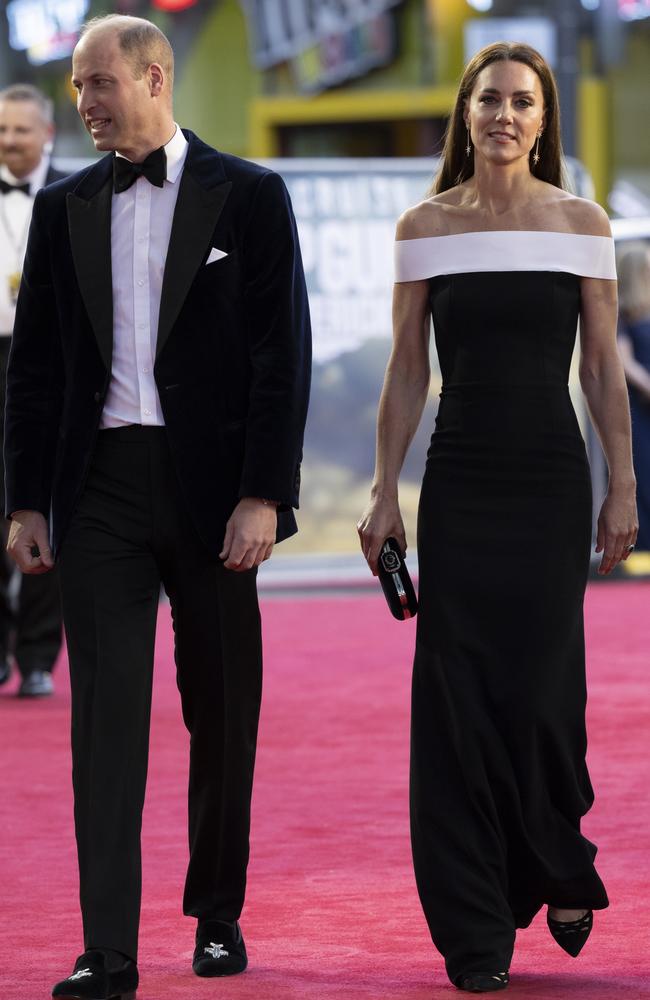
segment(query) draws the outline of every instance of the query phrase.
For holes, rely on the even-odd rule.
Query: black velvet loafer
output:
[[[502,973],[475,973],[460,977],[459,989],[475,993],[484,992],[491,992],[506,989],[509,983],[509,975],[507,971]]]
[[[200,921],[197,928],[196,943],[192,964],[193,971],[199,977],[214,977],[234,975],[244,971],[248,963],[244,940],[238,922],[231,923],[217,920]]]
[[[56,984],[52,991],[52,997],[58,1000],[135,1000],[139,977],[136,963],[127,959],[122,967],[109,971],[106,966],[106,956],[99,950],[89,950],[77,959],[73,973],[66,979]]]

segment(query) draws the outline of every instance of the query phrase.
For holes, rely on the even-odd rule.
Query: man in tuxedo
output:
[[[73,54],[72,78],[82,119],[104,159],[38,194],[35,204],[8,370],[5,452],[11,554],[24,572],[40,574],[59,564],[71,675],[73,780],[85,950],[70,976],[54,987],[54,997],[98,999],[133,997],[137,984],[137,943],[141,885],[140,828],[146,776],[155,622],[161,581],[170,598],[183,717],[190,734],[189,825],[190,853],[183,912],[198,919],[193,969],[201,977],[242,972],[248,961],[238,921],[243,903],[249,847],[250,803],[261,687],[261,644],[255,573],[277,542],[294,532],[309,377],[310,347],[308,307],[295,223],[285,185],[273,171],[216,151],[174,123],[172,108],[173,54],[165,36],[146,20],[112,14],[88,23]]]
[[[52,103],[39,89],[27,84],[15,84],[0,92],[0,442],[4,431],[5,386],[7,361],[14,321],[16,302],[34,197],[39,188],[65,176],[50,165],[49,152],[54,135]],[[46,577],[20,576],[3,552],[0,556],[0,686],[10,677],[10,656],[13,655],[21,675],[19,695],[25,697],[42,697],[52,694],[52,670],[61,647],[62,633],[60,598],[56,573]],[[4,494],[4,470],[0,461],[0,484]]]

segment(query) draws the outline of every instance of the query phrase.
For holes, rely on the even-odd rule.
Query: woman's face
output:
[[[469,122],[471,138],[476,157],[482,156],[491,163],[505,165],[527,156],[536,141],[539,130],[545,128],[544,105],[541,82],[536,72],[526,65],[517,61],[509,60],[492,62],[479,73],[472,92],[465,106],[464,115],[466,126]]]

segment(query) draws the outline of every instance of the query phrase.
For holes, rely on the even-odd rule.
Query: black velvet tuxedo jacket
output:
[[[49,165],[45,180],[45,186],[49,185],[68,176],[66,173],[59,170]]]
[[[216,556],[221,549],[226,522],[240,497],[255,496],[278,501],[278,541],[296,532],[293,508],[298,506],[302,444],[308,397],[311,353],[308,305],[296,228],[288,194],[279,174],[211,148],[187,131],[189,145],[178,196],[164,272],[154,372],[173,460],[189,511],[205,545]],[[6,512],[32,508],[51,518],[53,550],[58,550],[83,487],[93,452],[111,371],[113,319],[111,253],[112,159],[109,154],[93,166],[39,191],[35,201],[8,368],[5,436]],[[227,252],[227,256],[207,265],[212,247]]]

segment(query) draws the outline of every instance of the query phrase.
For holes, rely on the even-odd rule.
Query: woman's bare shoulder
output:
[[[426,199],[418,204],[406,210],[398,220],[396,234],[396,240],[407,240],[442,235],[446,232],[446,224],[444,214],[439,206],[431,199]]]
[[[453,188],[440,194],[432,195],[405,211],[398,221],[396,239],[405,240],[448,235],[454,231],[453,223],[454,209],[459,205],[458,188]]]
[[[607,237],[611,237],[611,228],[609,218],[604,209],[594,201],[564,192],[565,196],[558,201],[558,209],[562,214],[567,226],[567,230],[576,234]]]

